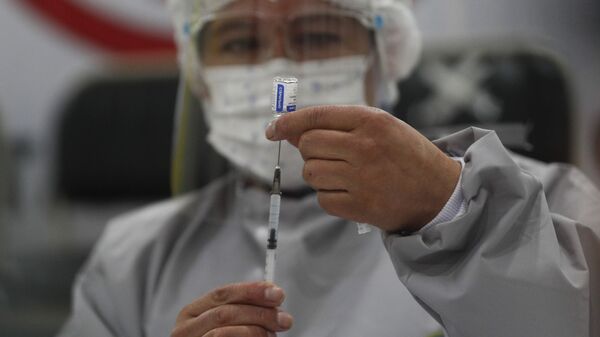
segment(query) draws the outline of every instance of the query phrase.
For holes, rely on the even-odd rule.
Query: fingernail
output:
[[[265,298],[270,301],[275,302],[277,302],[281,300],[283,296],[283,291],[281,288],[277,287],[270,287],[265,290]]]
[[[266,129],[266,138],[270,140],[274,138],[275,134],[275,128],[276,120],[272,120],[268,125]]]
[[[291,315],[288,314],[284,312],[279,312],[277,318],[278,323],[279,327],[284,328],[282,329],[287,329],[291,327],[293,319],[292,319]]]

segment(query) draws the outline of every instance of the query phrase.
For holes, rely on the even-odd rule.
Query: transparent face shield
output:
[[[366,64],[375,51],[373,30],[370,17],[360,12],[348,9],[327,1],[319,0],[298,1],[292,0],[273,1],[269,0],[240,0],[231,2],[216,12],[202,16],[197,16],[197,20],[191,24],[190,45],[191,54],[190,60],[193,64],[194,74],[188,77],[197,94],[203,98],[214,97],[215,88],[211,88],[211,69],[231,70],[221,75],[231,80],[248,81],[249,77],[254,76],[253,84],[265,82],[266,71],[273,76],[290,76],[309,80],[311,88],[325,89],[332,86],[320,80],[331,81],[332,77],[315,79],[315,74],[352,74],[360,69],[366,77],[367,72],[364,68],[373,64]],[[299,105],[332,104],[332,101],[316,102],[303,102]],[[360,96],[369,95],[368,84]],[[357,93],[347,93],[352,99]],[[304,92],[312,96],[315,92]],[[347,104],[357,103],[348,100]],[[372,103],[370,99],[363,100]]]
[[[265,182],[270,184],[275,163],[275,145],[264,138],[264,129],[272,118],[271,103],[274,77],[296,77],[299,81],[297,100],[297,108],[319,105],[378,105],[389,100],[393,95],[381,93],[396,92],[395,83],[401,72],[400,63],[392,65],[385,60],[405,60],[402,69],[409,67],[414,58],[398,54],[412,49],[404,41],[415,36],[402,23],[411,23],[409,12],[399,3],[393,2],[390,7],[378,8],[366,1],[318,0],[192,0],[184,10],[186,19],[181,21],[180,52],[184,79],[178,105],[177,134],[173,165],[173,186],[176,193],[193,186],[198,166],[206,167],[207,163],[200,157],[197,142],[189,139],[206,139],[212,148],[234,166]],[[282,148],[283,188],[297,188],[303,186],[302,174],[303,160],[292,146]],[[208,134],[198,135],[199,123],[208,128]]]
[[[279,58],[285,58],[298,63],[325,60],[353,56],[367,56],[372,48],[372,36],[368,19],[359,13],[341,8],[335,5],[320,1],[291,1],[265,2],[255,1],[250,5],[242,1],[235,2],[215,14],[202,18],[194,28],[192,37],[199,63],[204,67],[239,65],[255,65]]]

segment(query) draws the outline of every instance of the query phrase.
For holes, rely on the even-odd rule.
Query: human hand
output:
[[[272,337],[277,332],[289,330],[293,322],[292,316],[278,309],[285,297],[282,289],[268,282],[255,282],[253,283],[241,283],[229,285],[211,291],[185,307],[181,310],[177,318],[176,325],[172,332],[171,337],[245,337]]]
[[[266,129],[266,137],[272,141],[287,140],[299,149],[305,162],[303,176],[307,183],[317,191],[320,206],[330,214],[358,222],[371,224],[389,232],[404,231],[416,231],[429,222],[439,213],[450,197],[458,181],[461,170],[460,164],[451,159],[412,127],[380,109],[362,106],[315,106],[281,116]]]

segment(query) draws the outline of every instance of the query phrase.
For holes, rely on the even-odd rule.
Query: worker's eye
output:
[[[301,50],[306,50],[310,48],[334,48],[341,43],[341,37],[337,34],[329,32],[307,32],[303,33],[295,34],[291,42],[297,48]]]
[[[251,36],[246,37],[239,37],[227,39],[222,41],[219,49],[221,53],[228,54],[242,54],[255,53],[259,52],[261,48],[261,44],[258,38]]]

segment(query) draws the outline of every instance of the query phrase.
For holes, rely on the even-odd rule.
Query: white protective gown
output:
[[[580,172],[566,165],[548,165],[509,155],[493,132],[472,128],[436,142],[444,151],[464,156],[465,164],[462,175],[463,194],[468,204],[466,213],[454,220],[433,226],[411,236],[383,235],[384,240],[376,233],[359,236],[353,223],[327,215],[321,210],[314,194],[299,199],[283,198],[279,251],[275,280],[287,293],[284,308],[296,318],[292,330],[279,336],[310,337],[420,337],[433,336],[443,328],[450,337],[513,336],[600,336],[600,193]],[[229,283],[263,279],[269,195],[263,190],[243,186],[241,177],[232,174],[197,192],[122,216],[111,223],[79,276],[75,287],[73,312],[60,336],[135,337],[164,337],[169,335],[181,308],[216,287]]]

